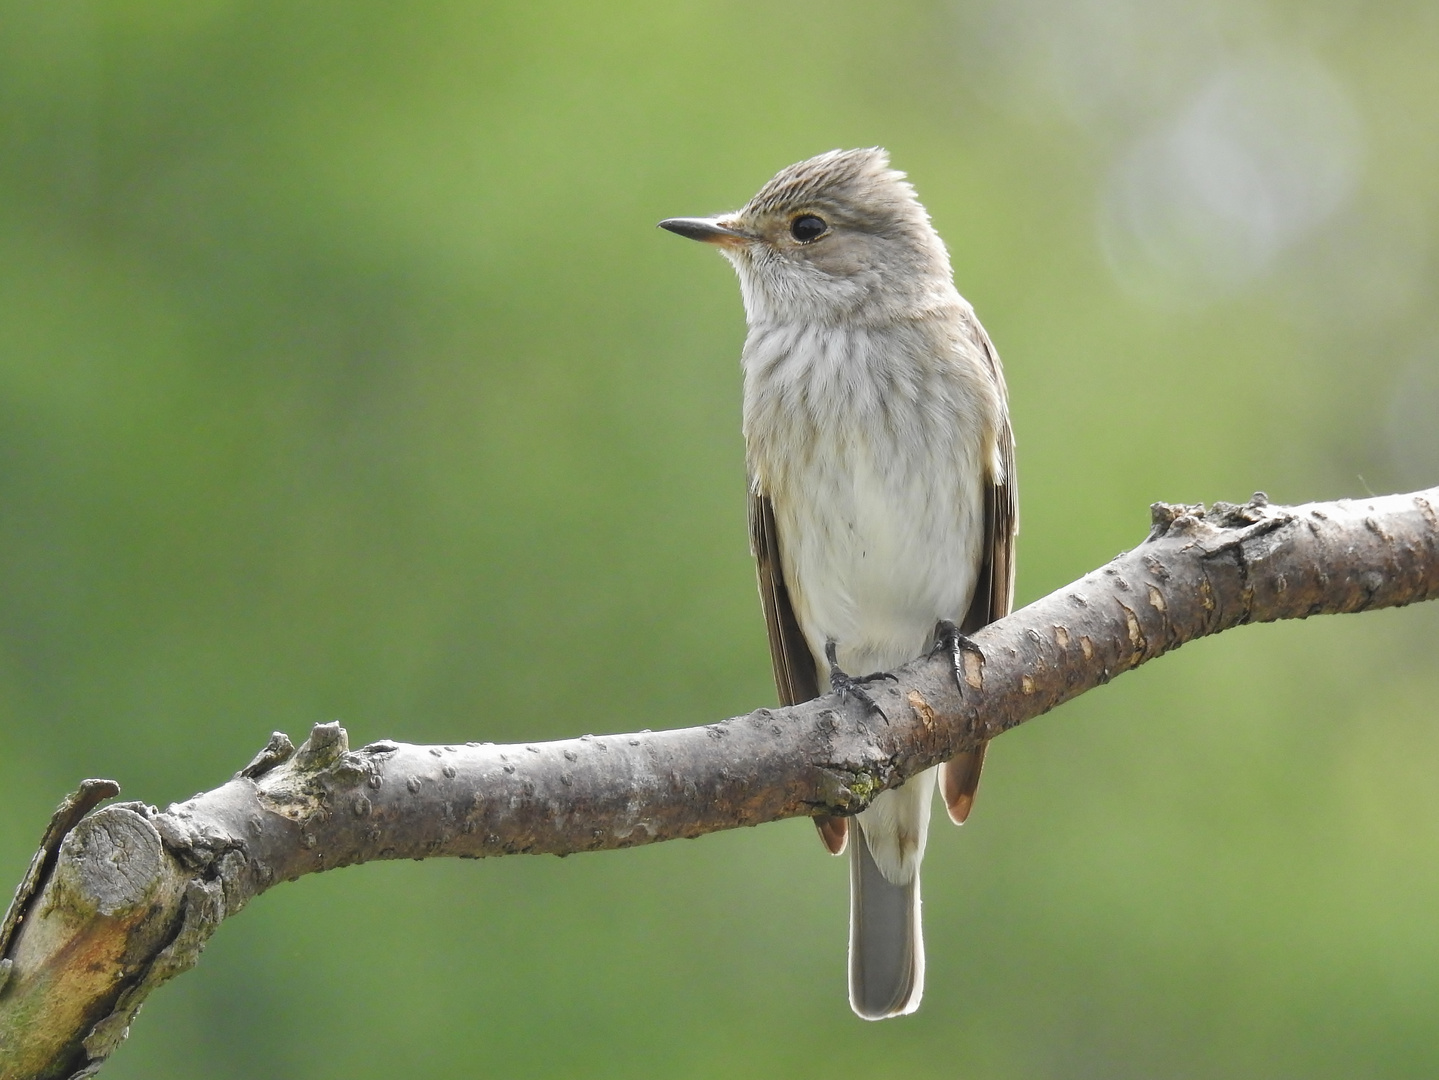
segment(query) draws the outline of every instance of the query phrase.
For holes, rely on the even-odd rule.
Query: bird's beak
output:
[[[736,228],[722,218],[670,218],[658,223],[659,227],[691,239],[709,243],[730,245],[742,243],[752,239],[748,234]]]

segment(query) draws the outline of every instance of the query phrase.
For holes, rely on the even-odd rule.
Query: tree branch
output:
[[[381,741],[352,751],[339,724],[317,725],[298,752],[281,733],[230,782],[162,811],[136,802],[83,814],[119,789],[109,781],[90,781],[58,810],[0,931],[0,1080],[91,1076],[125,1036],[131,1019],[152,988],[189,967],[221,920],[276,883],[318,871],[378,859],[577,852],[630,846],[814,813],[855,813],[881,791],[1191,640],[1247,623],[1398,606],[1439,596],[1439,487],[1414,494],[1282,508],[1260,497],[1242,506],[1153,506],[1153,531],[1135,550],[974,635],[976,650],[919,659],[869,688],[886,722],[833,695],[787,709],[763,709],[701,728],[600,736],[525,745],[420,746]]]

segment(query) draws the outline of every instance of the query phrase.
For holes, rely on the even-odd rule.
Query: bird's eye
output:
[[[828,231],[828,224],[821,218],[811,214],[797,216],[792,222],[790,230],[793,238],[801,243],[806,243],[816,240]]]

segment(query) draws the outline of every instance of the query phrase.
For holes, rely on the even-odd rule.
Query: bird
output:
[[[665,219],[660,228],[717,247],[737,272],[748,330],[741,357],[750,536],[778,694],[785,706],[819,697],[823,670],[831,688],[876,706],[864,687],[882,673],[941,648],[949,652],[959,679],[959,647],[972,647],[967,635],[1010,612],[1018,521],[1014,441],[1001,362],[990,338],[954,284],[948,252],[905,174],[892,168],[886,150],[875,147],[825,152],[780,170],[738,212]],[[816,816],[820,839],[833,855],[848,850],[850,875],[849,1000],[856,1015],[870,1021],[914,1012],[923,998],[925,962],[920,909],[920,874],[936,780],[952,821],[962,825],[973,804],[985,755],[983,744],[874,797],[857,816]]]

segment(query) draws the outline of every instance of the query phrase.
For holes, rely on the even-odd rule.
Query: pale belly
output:
[[[929,648],[937,620],[962,621],[973,593],[983,544],[983,501],[978,456],[953,445],[909,456],[887,446],[877,455],[869,447],[835,446],[813,457],[809,467],[786,470],[784,489],[773,494],[784,571],[797,617],[821,672],[826,671],[825,644],[834,640],[841,668],[858,675],[888,669],[916,658]]]

